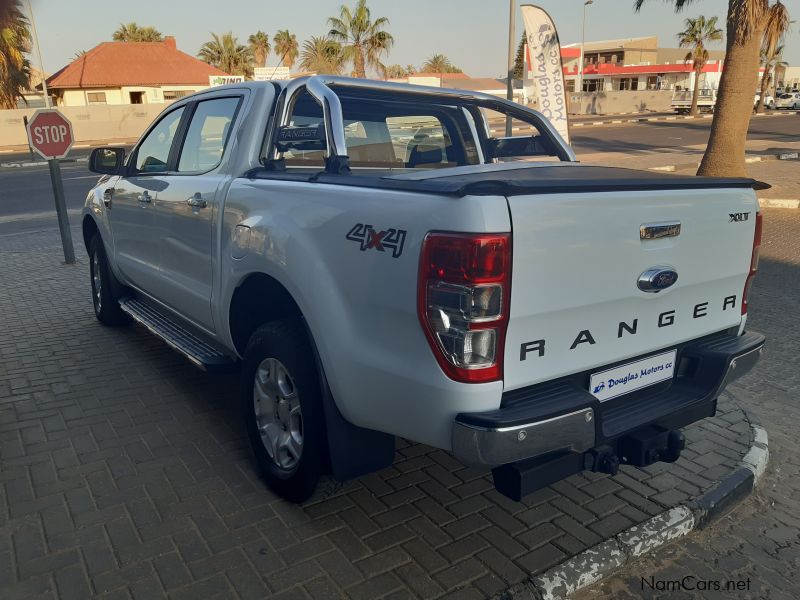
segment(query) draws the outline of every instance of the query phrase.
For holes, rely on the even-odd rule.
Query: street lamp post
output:
[[[515,0],[510,0],[509,5],[509,29],[508,52],[507,75],[507,99],[513,101],[514,97],[513,92],[513,80],[515,57],[516,26],[515,22],[516,10],[516,4]],[[511,137],[512,133],[512,120],[510,116],[506,116],[505,137]]]
[[[579,98],[579,114],[582,114],[582,101],[583,87],[584,59],[585,34],[586,16],[586,7],[594,3],[594,0],[585,0],[583,6],[582,33],[580,58],[579,69],[579,84],[578,88]]]

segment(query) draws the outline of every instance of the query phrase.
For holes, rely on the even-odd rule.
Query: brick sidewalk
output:
[[[485,598],[505,591],[509,586],[705,490],[732,469],[750,444],[750,430],[737,401],[723,397],[719,416],[687,429],[688,448],[678,463],[641,469],[624,467],[619,476],[577,475],[515,503],[494,492],[488,472],[466,468],[443,451],[399,441],[393,467],[347,484],[326,501],[298,507],[276,499],[256,477],[237,413],[238,384],[235,376],[210,376],[197,370],[141,328],[109,329],[98,325],[92,312],[85,255],[80,248],[78,266],[61,265],[60,245],[54,232],[0,237],[0,307],[4,331],[0,343],[0,581],[3,599],[45,597],[172,598],[325,598]]]
[[[580,594],[578,600],[654,598],[761,598],[794,600],[800,596],[800,451],[797,426],[800,421],[800,372],[797,367],[800,350],[800,331],[797,326],[797,316],[800,312],[800,210],[766,209],[760,271],[755,281],[748,323],[750,327],[767,335],[765,354],[757,369],[731,387],[731,394],[740,400],[754,420],[768,429],[771,455],[768,470],[756,493],[726,517],[702,533],[649,555],[610,579]],[[739,592],[706,594],[694,591],[653,592],[642,585],[641,577],[664,581],[679,581],[688,575],[696,581],[743,581],[749,589]]]

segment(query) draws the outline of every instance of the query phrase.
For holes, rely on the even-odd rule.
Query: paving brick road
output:
[[[298,507],[274,498],[255,475],[236,410],[237,377],[211,376],[198,371],[141,328],[109,329],[99,325],[92,314],[85,254],[80,248],[78,266],[64,266],[55,231],[0,237],[0,585],[1,598],[187,598],[328,598],[486,598],[710,487],[736,465],[750,443],[750,430],[739,405],[750,397],[745,387],[721,402],[720,415],[686,431],[689,446],[678,464],[626,469],[617,477],[578,475],[514,503],[496,493],[486,472],[465,468],[445,452],[400,441],[393,467],[349,483],[327,500]],[[765,311],[767,282],[785,289],[781,278],[770,278],[768,264],[760,281],[762,300],[754,303],[765,321],[793,314],[781,307]],[[756,383],[752,391],[768,405],[773,394]],[[776,338],[771,352],[788,349]]]
[[[760,271],[754,286],[749,326],[768,335],[767,351],[759,367],[732,387],[731,395],[743,405],[753,420],[766,428],[769,435],[770,463],[766,475],[755,494],[725,518],[705,531],[648,556],[612,579],[580,594],[582,600],[593,598],[750,598],[793,599],[800,597],[800,386],[800,329],[797,324],[800,313],[800,210],[767,209]],[[685,576],[694,577],[688,583],[705,580],[750,582],[749,589],[727,592],[683,591],[653,591],[641,578],[665,582],[681,580]]]

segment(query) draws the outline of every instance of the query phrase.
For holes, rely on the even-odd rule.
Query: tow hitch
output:
[[[648,426],[624,436],[606,445],[600,446],[582,454],[570,452],[560,452],[498,467],[493,470],[494,483],[497,491],[518,502],[524,496],[575,473],[585,470],[616,475],[621,464],[636,466],[645,466],[658,462],[676,462],[685,446],[685,437],[680,431],[667,429],[656,426]]]

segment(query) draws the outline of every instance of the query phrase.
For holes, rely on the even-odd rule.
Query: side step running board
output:
[[[184,327],[160,312],[147,303],[135,298],[125,298],[120,301],[120,308],[152,333],[159,337],[171,347],[185,356],[198,367],[207,371],[221,371],[228,370],[238,362],[236,358],[217,349],[190,332]]]

